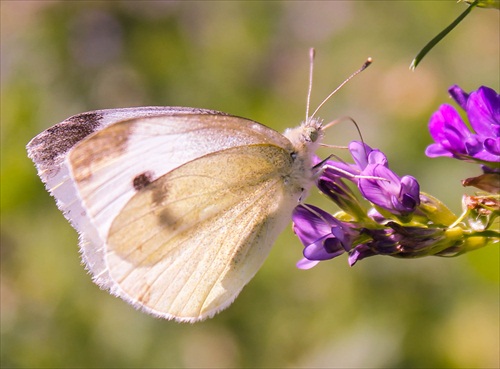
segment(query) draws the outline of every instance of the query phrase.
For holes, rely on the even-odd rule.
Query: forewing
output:
[[[112,223],[107,242],[106,258],[111,277],[118,287],[113,292],[133,304],[161,317],[183,321],[197,321],[211,316],[231,303],[246,283],[251,279],[263,262],[277,236],[290,220],[291,213],[300,195],[300,189],[290,187],[287,182],[292,166],[292,159],[288,151],[275,145],[261,144],[227,149],[210,154],[189,162],[148,184],[136,193]]]

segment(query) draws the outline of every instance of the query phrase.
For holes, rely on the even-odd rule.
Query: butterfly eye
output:
[[[318,138],[319,136],[318,131],[314,129],[315,130],[311,129],[311,131],[309,133],[309,138],[311,142],[315,142]]]
[[[319,137],[319,133],[317,128],[313,127],[308,127],[304,130],[303,134],[303,138],[305,142],[313,142],[317,141]]]

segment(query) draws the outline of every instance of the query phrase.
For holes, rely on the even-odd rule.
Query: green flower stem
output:
[[[478,5],[479,0],[476,0],[461,14],[447,27],[431,40],[417,55],[413,60],[410,66],[410,70],[414,70],[426,54],[439,42],[469,14],[472,9]]]

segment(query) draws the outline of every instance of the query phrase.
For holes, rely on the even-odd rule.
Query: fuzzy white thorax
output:
[[[322,120],[317,118],[310,118],[303,122],[298,127],[286,129],[284,135],[291,142],[295,152],[296,157],[293,172],[294,177],[293,180],[300,184],[306,197],[314,182],[313,163],[312,159],[323,138],[324,134],[322,126]]]

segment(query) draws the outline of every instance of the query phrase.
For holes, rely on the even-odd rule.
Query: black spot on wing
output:
[[[139,175],[134,178],[132,183],[135,190],[139,191],[143,189],[150,184],[153,180],[153,174],[151,171],[147,171]]]

